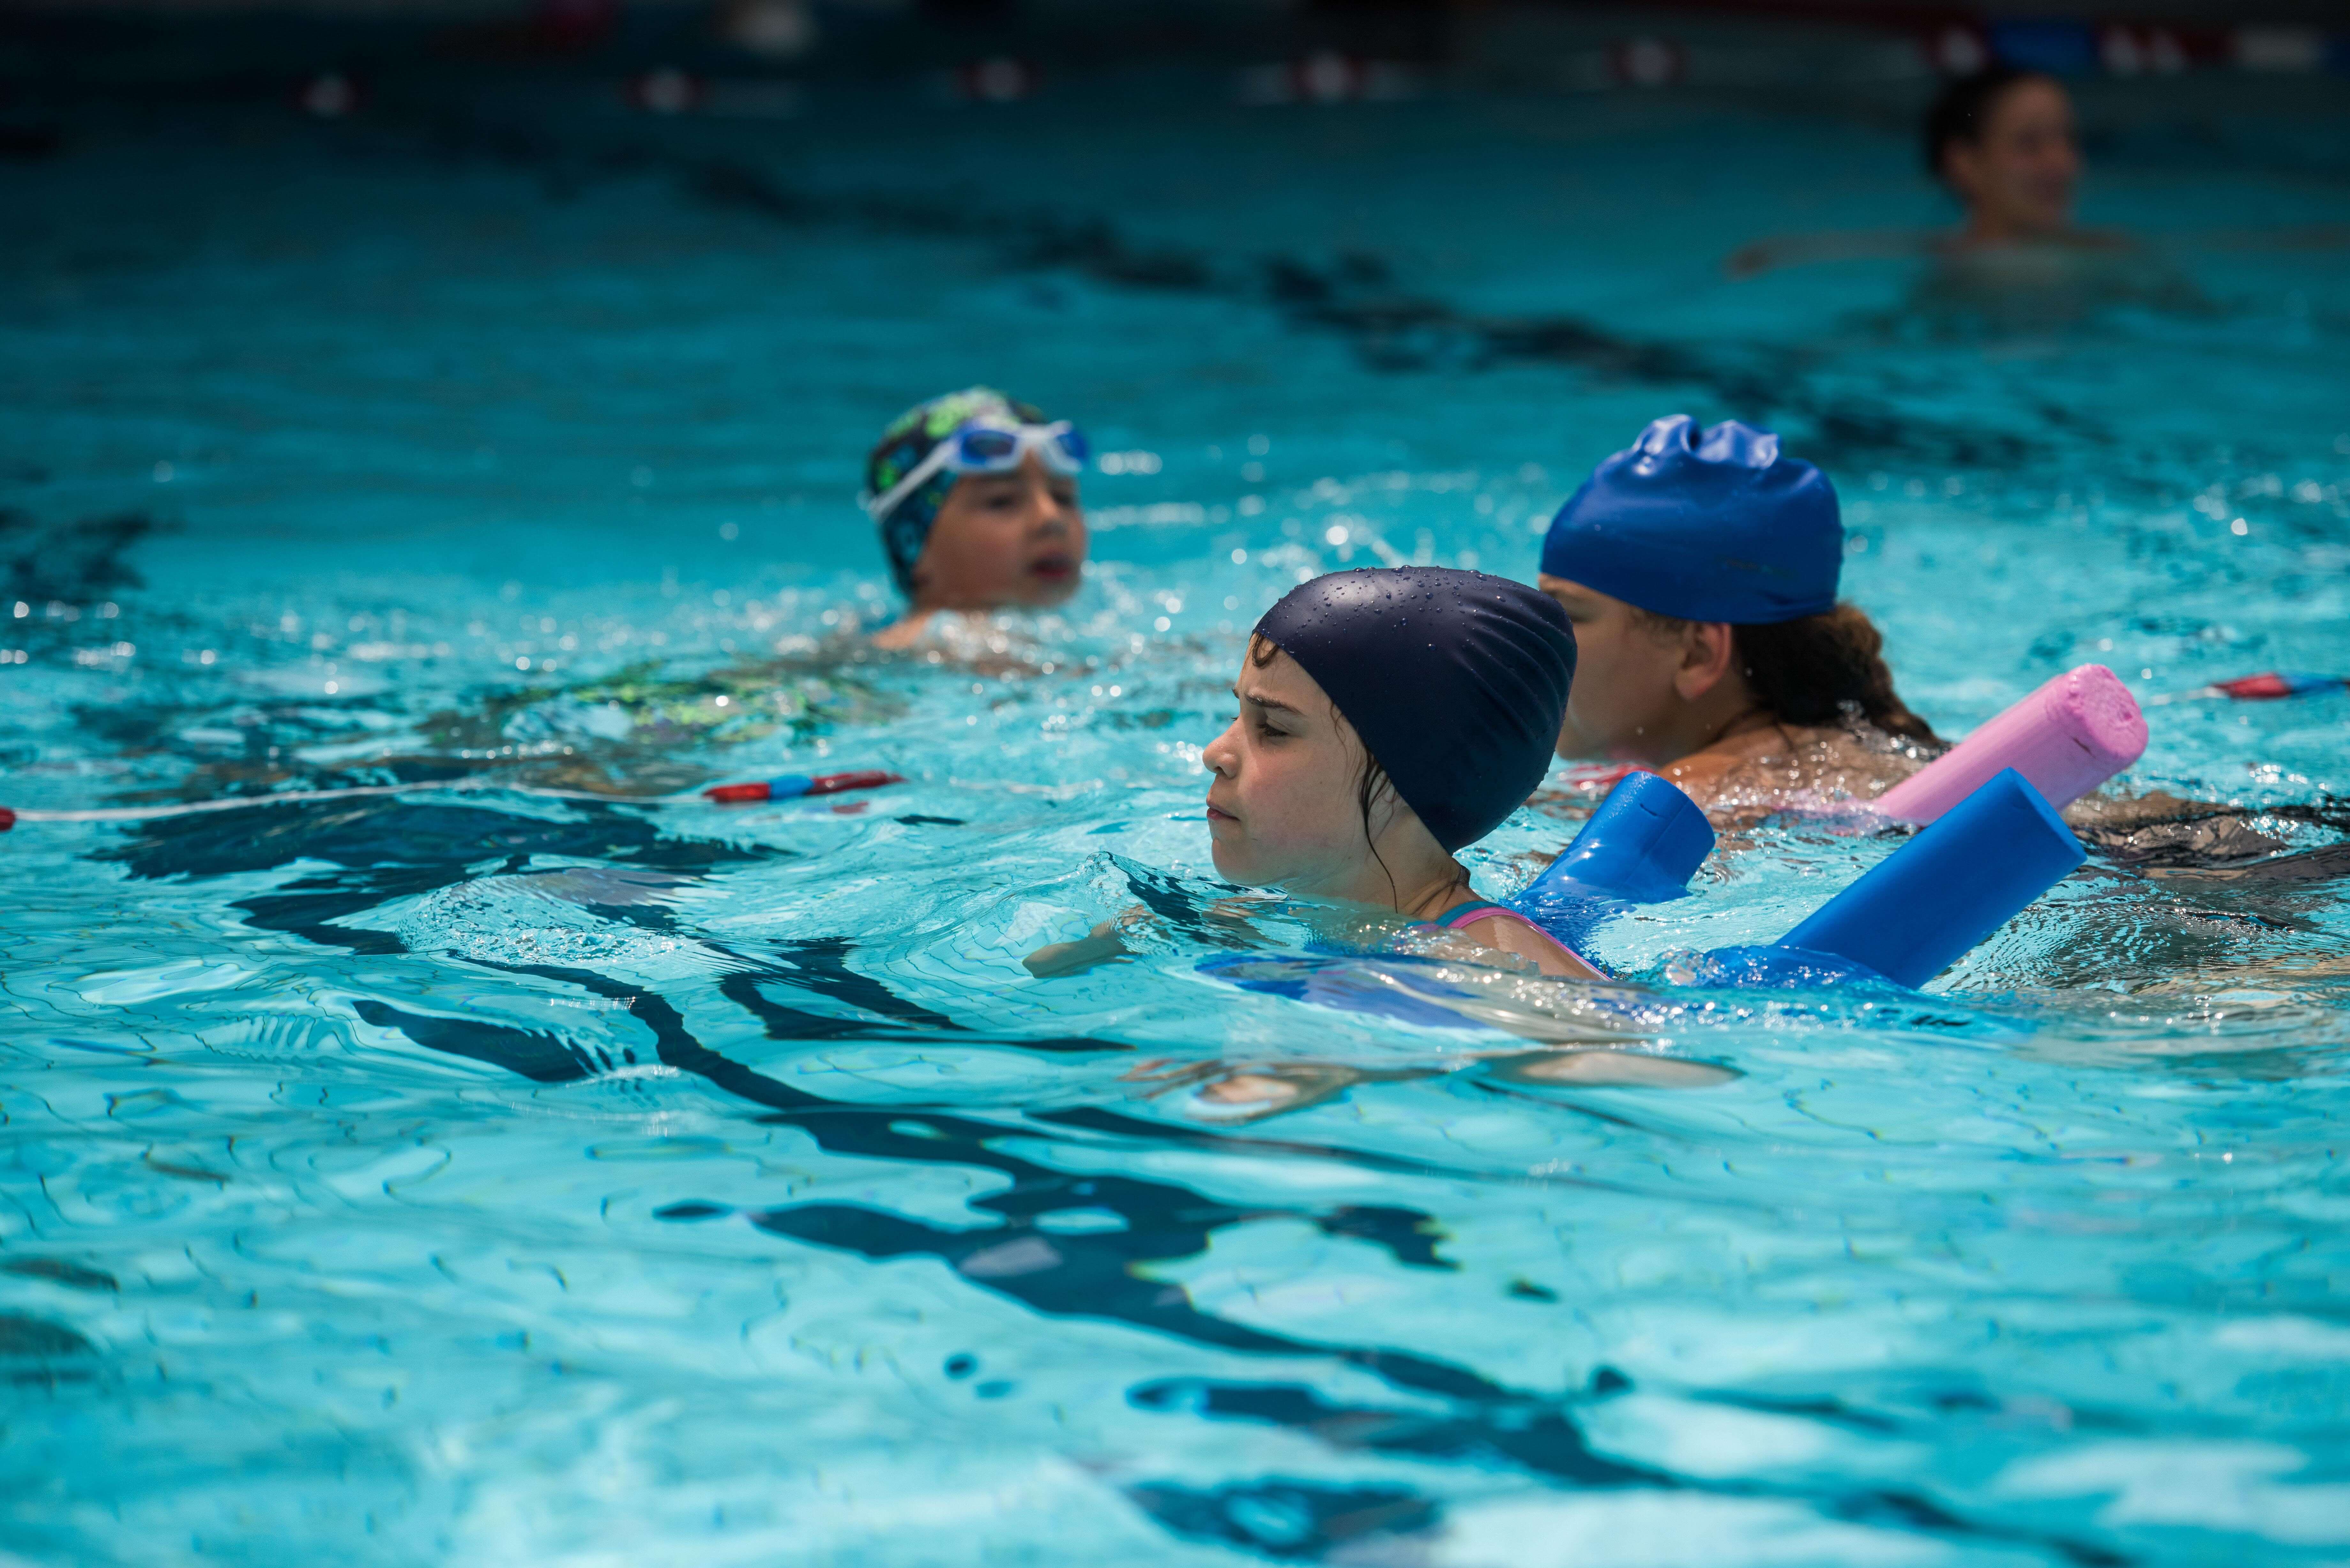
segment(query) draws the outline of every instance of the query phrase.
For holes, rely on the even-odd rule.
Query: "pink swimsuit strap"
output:
[[[1457,929],[1491,919],[1501,919],[1516,924],[1534,933],[1556,951],[1595,969],[1599,967],[1558,940],[1529,918],[1505,906],[1477,898],[1448,911],[1429,923],[1446,929]]]

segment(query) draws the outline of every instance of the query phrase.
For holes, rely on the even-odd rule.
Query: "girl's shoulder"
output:
[[[1483,948],[1503,951],[1531,962],[1545,975],[1586,980],[1607,979],[1603,972],[1515,909],[1474,896],[1443,911],[1430,922],[1463,940]]]

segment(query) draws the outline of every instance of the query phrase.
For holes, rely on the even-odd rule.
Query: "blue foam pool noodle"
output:
[[[1567,881],[1634,902],[1659,902],[1682,896],[1691,875],[1713,847],[1716,837],[1703,812],[1674,784],[1654,774],[1635,771],[1618,784],[1562,853],[1526,890],[1531,893],[1547,884]]]
[[[1849,960],[1912,989],[1924,984],[2057,884],[2085,860],[2087,853],[2042,795],[2013,768],[2000,773],[1807,918],[1777,945]]]
[[[1689,878],[1712,848],[1715,836],[1702,811],[1675,785],[1653,774],[1633,773],[1617,784],[1568,846],[1534,882],[1506,902],[1572,948],[1577,945],[1597,923],[1630,904],[1660,902],[1684,895]]]

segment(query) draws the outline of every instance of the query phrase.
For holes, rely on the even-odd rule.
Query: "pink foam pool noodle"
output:
[[[2137,760],[2147,744],[2147,728],[2137,703],[2109,669],[2090,663],[2056,677],[1975,731],[1953,749],[1878,798],[1874,808],[1887,815],[1918,824],[1932,823],[2004,768],[2014,767],[2051,805],[2060,809],[2093,790]]]

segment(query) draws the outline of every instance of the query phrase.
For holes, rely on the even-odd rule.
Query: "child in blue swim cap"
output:
[[[1088,452],[1084,436],[1066,421],[1047,421],[1039,410],[984,386],[932,398],[893,420],[868,458],[862,506],[876,524],[897,585],[908,600],[909,613],[873,639],[882,648],[910,648],[946,614],[1047,608],[1065,602],[1078,587],[1089,542],[1076,488]]]
[[[1607,459],[1555,514],[1544,542],[1538,587],[1567,613],[1578,645],[1578,673],[1557,742],[1559,755],[1633,764],[1659,772],[1702,803],[1804,787],[1872,795],[1940,745],[1930,728],[1900,701],[1881,655],[1882,636],[1859,608],[1836,602],[1844,540],[1835,490],[1819,469],[1783,455],[1776,435],[1731,421],[1702,431],[1686,415],[1654,421],[1630,448]]]

